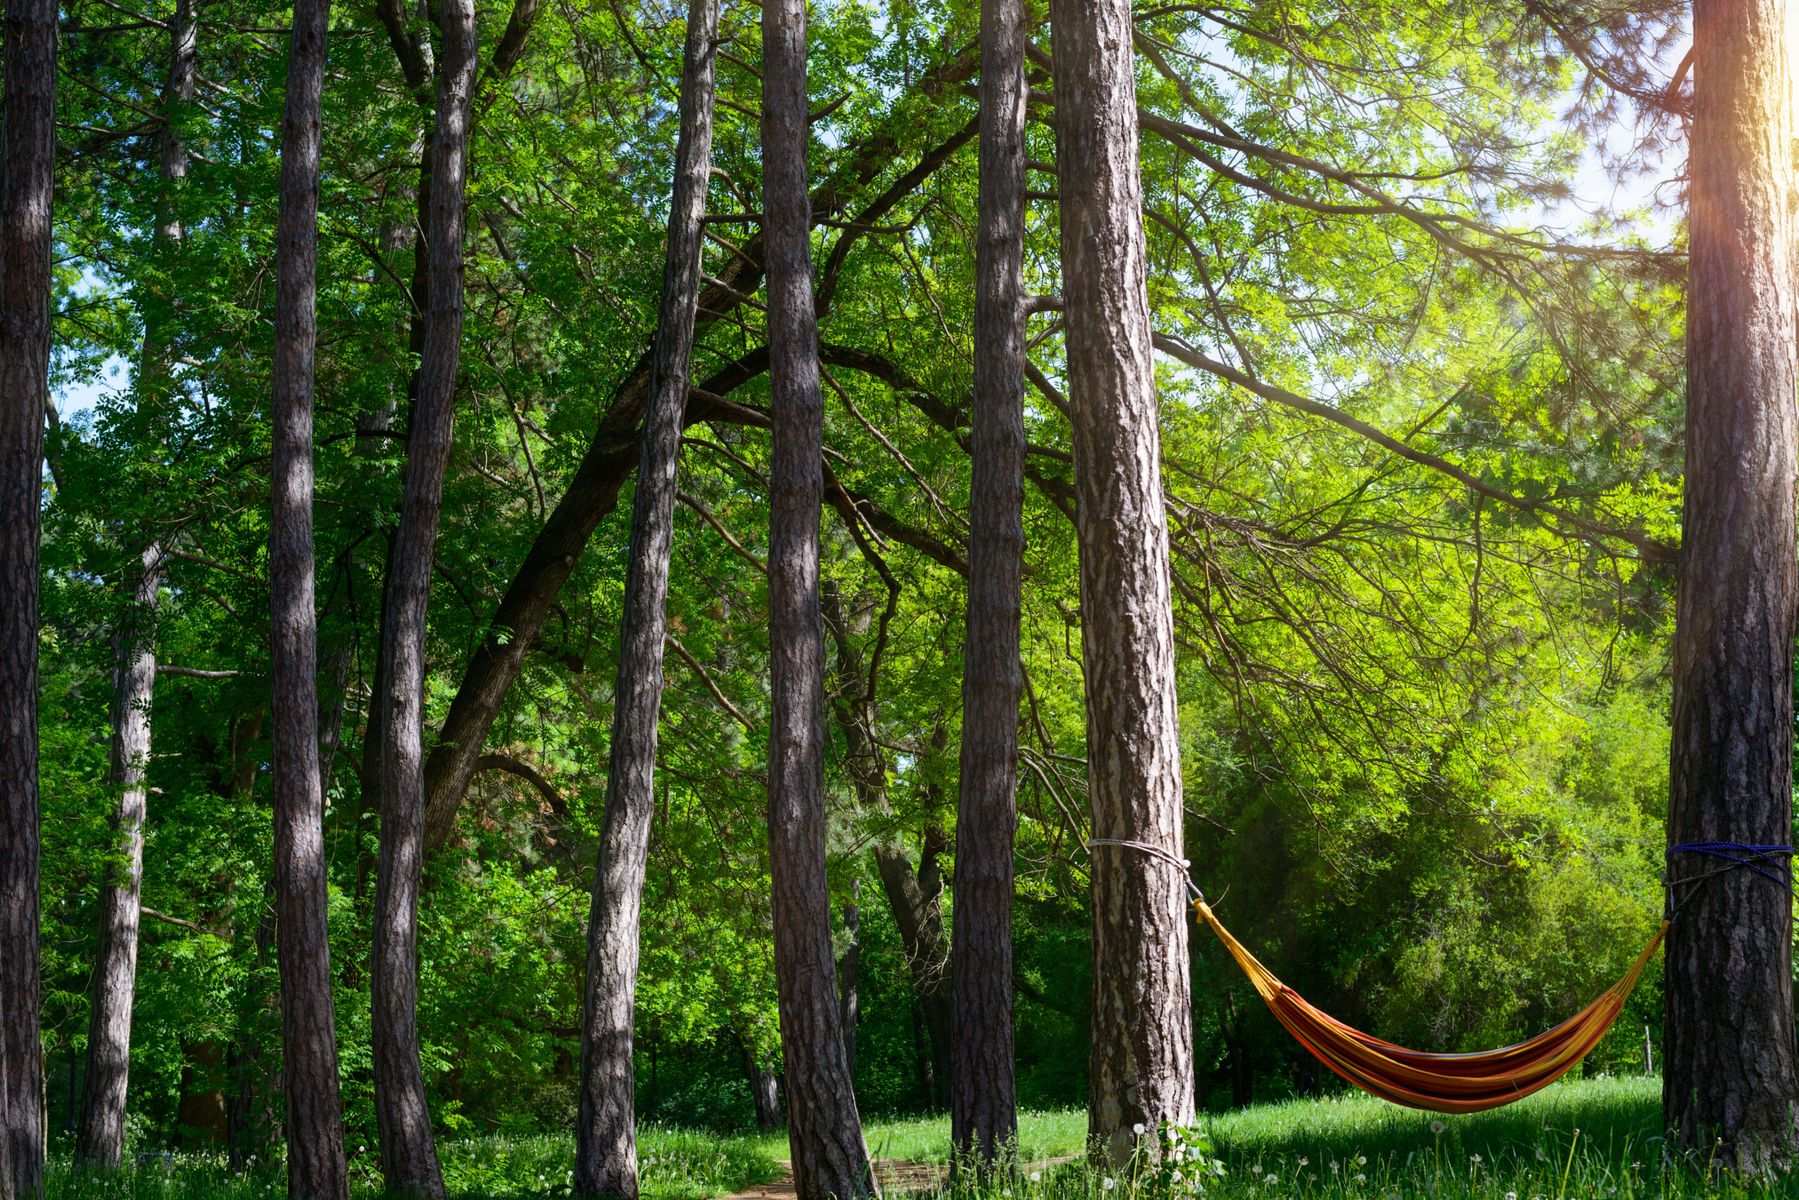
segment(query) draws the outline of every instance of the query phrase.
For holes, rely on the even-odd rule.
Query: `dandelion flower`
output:
[[[1116,1186],[1116,1180],[1110,1176],[1102,1178],[1101,1184],[1103,1190],[1108,1191],[1113,1190]]]
[[[1368,1161],[1365,1155],[1358,1154],[1355,1158],[1356,1165],[1366,1165],[1367,1161]]]
[[[1278,1176],[1274,1173],[1268,1173],[1263,1180],[1266,1185],[1271,1186],[1275,1185],[1278,1181]]]
[[[1033,1171],[1029,1176],[1031,1183],[1040,1182],[1042,1178],[1042,1171]]]
[[[1432,1120],[1429,1125],[1431,1132],[1435,1135],[1439,1135],[1444,1131],[1445,1127],[1444,1123],[1439,1120]]]
[[[1359,1184],[1364,1184],[1368,1181],[1366,1175],[1362,1173],[1358,1173],[1355,1177],[1355,1181]]]
[[[1146,1127],[1143,1123],[1139,1122],[1133,1125],[1133,1133],[1138,1136],[1144,1135],[1146,1131]]]
[[[1514,1191],[1510,1191],[1505,1194],[1505,1200],[1518,1200],[1517,1193]]]
[[[1309,1165],[1309,1157],[1301,1155],[1297,1161],[1298,1166],[1303,1167]]]

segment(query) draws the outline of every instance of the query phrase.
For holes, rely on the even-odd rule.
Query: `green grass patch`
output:
[[[287,1193],[283,1162],[253,1161],[234,1171],[222,1153],[138,1155],[124,1170],[111,1174],[74,1169],[64,1153],[51,1162],[45,1200],[267,1200]],[[782,1171],[763,1138],[652,1126],[639,1132],[639,1169],[643,1200],[697,1200],[731,1194],[779,1177]],[[527,1200],[568,1196],[572,1185],[573,1135],[500,1136],[440,1141],[438,1147],[448,1195],[459,1200]],[[348,1147],[353,1196],[370,1200],[383,1194],[376,1158],[371,1146]]]
[[[1662,1138],[1659,1079],[1633,1077],[1562,1082],[1519,1104],[1479,1115],[1441,1117],[1395,1107],[1358,1094],[1274,1104],[1201,1117],[1193,1134],[1203,1145],[1175,1179],[1173,1168],[1095,1169],[1084,1160],[1053,1166],[1047,1161],[1082,1154],[1086,1136],[1085,1112],[1068,1110],[1020,1114],[1021,1171],[984,1190],[958,1187],[950,1200],[1271,1200],[1276,1197],[1333,1200],[1722,1200],[1799,1196],[1799,1182],[1744,1183],[1670,1152]],[[50,1169],[46,1200],[270,1200],[286,1194],[280,1162],[254,1162],[235,1172],[221,1154],[141,1155],[125,1170],[109,1176],[70,1168],[65,1145]],[[679,1128],[647,1127],[639,1140],[644,1200],[708,1200],[778,1178],[788,1152],[785,1135],[721,1134]],[[458,1200],[550,1200],[570,1193],[573,1138],[545,1135],[443,1141],[439,1148],[449,1193]],[[949,1121],[940,1116],[873,1122],[865,1132],[877,1158],[936,1164],[949,1156]],[[358,1200],[380,1196],[380,1181],[371,1149],[352,1146],[353,1189]]]
[[[1097,1169],[1082,1161],[1049,1170],[1025,1164],[1020,1176],[983,1191],[957,1188],[958,1200],[1240,1200],[1298,1197],[1308,1200],[1717,1200],[1799,1196],[1799,1176],[1773,1183],[1743,1182],[1669,1151],[1662,1134],[1660,1080],[1631,1077],[1565,1081],[1515,1105],[1481,1114],[1445,1117],[1401,1108],[1358,1094],[1258,1106],[1231,1113],[1202,1116],[1194,1129],[1195,1155],[1178,1168],[1156,1166],[1145,1157],[1128,1169]]]

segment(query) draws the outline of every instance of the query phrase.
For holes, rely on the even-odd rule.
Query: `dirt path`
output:
[[[877,1179],[884,1195],[891,1196],[930,1191],[946,1180],[947,1164],[877,1159],[874,1164]],[[777,1179],[725,1198],[723,1200],[798,1200],[790,1160],[781,1160],[782,1175]],[[1072,1161],[1072,1156],[1042,1160],[1033,1167],[1043,1167]]]
[[[876,1160],[874,1165],[877,1179],[884,1194],[900,1194],[930,1190],[941,1182],[946,1174],[946,1165],[893,1160]],[[725,1198],[725,1200],[798,1200],[790,1160],[781,1160],[782,1175],[777,1179]]]

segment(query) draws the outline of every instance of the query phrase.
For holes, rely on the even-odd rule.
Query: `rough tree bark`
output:
[[[5,63],[0,152],[0,1197],[21,1200],[38,1195],[42,1185],[44,1153],[40,1013],[37,686],[40,508],[50,338],[52,205],[55,129],[57,7],[53,0],[6,0],[0,25]]]
[[[1024,71],[1025,14],[1020,0],[983,0],[981,20],[980,144],[969,564],[952,947],[952,1071],[950,1085],[953,1162],[991,1171],[1017,1139],[1013,1049],[1012,924],[1018,714],[1023,686],[1019,653],[1023,525],[1025,315],[1022,278],[1027,84]]]
[[[116,658],[110,758],[110,779],[119,796],[112,818],[113,850],[120,860],[109,864],[102,889],[83,1098],[75,1153],[80,1160],[109,1169],[120,1166],[124,1142],[130,1042],[138,943],[147,788],[146,777],[151,745],[150,709],[155,679],[154,621],[163,568],[161,547],[153,544],[144,551],[132,576],[133,600],[114,635]]]
[[[299,1200],[348,1200],[348,1183],[339,1100],[338,1064],[327,925],[327,888],[317,731],[312,442],[314,357],[316,346],[316,238],[321,139],[321,106],[329,0],[295,0],[283,124],[276,248],[277,304],[273,370],[270,576],[273,757],[277,946],[281,983],[289,1195]]]
[[[575,1184],[577,1194],[635,1200],[638,1190],[633,1049],[633,1016],[640,947],[641,902],[654,804],[653,784],[662,683],[667,597],[679,457],[700,283],[712,140],[714,76],[719,14],[718,0],[692,0],[688,12],[674,186],[654,358],[633,513],[605,802],[588,926]]]
[[[768,571],[772,710],[768,776],[771,885],[777,984],[795,1185],[801,1200],[852,1200],[877,1193],[844,1053],[835,987],[826,868],[823,790],[823,638],[820,612],[818,551],[822,477],[822,403],[810,255],[806,158],[809,124],[806,90],[806,0],[762,0],[763,104],[761,117],[772,438]]]
[[[1694,110],[1690,155],[1690,263],[1686,485],[1674,657],[1669,840],[1788,844],[1792,835],[1793,670],[1795,586],[1795,299],[1793,275],[1791,70],[1788,58],[1786,0],[1696,0],[1694,7]],[[1741,870],[1682,887],[1678,881],[1716,868],[1716,861],[1677,853],[1669,862],[1675,897],[1684,905],[1666,943],[1665,1117],[1683,1144],[1755,1174],[1794,1163],[1799,1139],[1791,973],[1791,902],[1783,890]]]
[[[425,329],[408,436],[400,515],[391,546],[386,577],[379,673],[381,691],[375,714],[382,727],[378,741],[381,830],[371,980],[373,1014],[371,1032],[378,1133],[384,1178],[391,1192],[437,1199],[444,1195],[420,1060],[417,1020],[418,959],[417,914],[423,859],[423,706],[427,607],[444,481],[453,438],[454,402],[463,318],[463,239],[468,132],[477,65],[476,24],[473,0],[447,0],[434,8],[441,36],[435,127],[430,146],[429,212],[423,250],[430,260],[426,276]]]
[[[110,878],[102,893],[82,1106],[75,1150],[77,1159],[112,1170],[119,1166],[123,1152],[142,873],[143,833],[156,659],[152,628],[162,570],[163,547],[153,541],[142,553],[137,569],[128,576],[133,594],[126,620],[116,632],[110,775],[119,797],[112,818],[116,851],[123,854],[122,873]],[[193,100],[197,61],[197,28],[191,0],[179,0],[169,23],[170,58],[162,95],[163,126],[159,136],[159,167],[164,187],[153,242],[158,253],[170,253],[184,236],[172,187],[187,174],[188,154],[179,132],[180,107]],[[163,398],[170,380],[168,333],[154,305],[146,307],[136,389],[139,404],[156,404]]]
[[[1051,14],[1057,95],[1055,128],[1061,205],[1060,234],[1076,482],[1083,669],[1088,737],[1089,785],[1094,837],[1144,841],[1180,857],[1183,838],[1168,539],[1163,503],[1135,114],[1131,14],[1128,0],[1052,0]],[[1121,846],[1098,846],[1092,864],[1094,984],[1089,1117],[1091,1135],[1121,1164],[1134,1149],[1133,1125],[1189,1120],[1194,1110],[1184,879],[1173,865]]]

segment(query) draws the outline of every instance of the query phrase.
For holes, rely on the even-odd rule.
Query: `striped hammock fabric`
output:
[[[1351,1028],[1311,1005],[1269,971],[1228,932],[1202,898],[1194,907],[1241,967],[1274,1015],[1305,1048],[1344,1080],[1380,1098],[1409,1107],[1447,1113],[1473,1112],[1502,1106],[1534,1093],[1564,1075],[1597,1046],[1617,1018],[1668,927],[1664,921],[1626,974],[1578,1014],[1533,1039],[1498,1050],[1457,1054],[1432,1054],[1406,1049]]]

